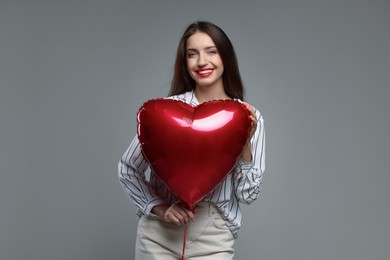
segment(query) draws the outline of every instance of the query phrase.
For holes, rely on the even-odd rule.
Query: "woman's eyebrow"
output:
[[[203,48],[206,49],[206,50],[216,48],[216,46],[210,46]],[[187,51],[197,51],[197,49],[193,48],[188,48]]]

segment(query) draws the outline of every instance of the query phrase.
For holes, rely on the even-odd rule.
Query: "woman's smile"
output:
[[[205,78],[210,76],[214,71],[214,69],[208,68],[200,68],[202,69],[198,69],[197,74],[201,77]]]

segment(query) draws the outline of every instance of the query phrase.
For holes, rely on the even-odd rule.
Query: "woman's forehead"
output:
[[[215,47],[215,44],[209,35],[203,32],[196,32],[188,38],[186,46],[187,49],[199,49],[210,48]]]

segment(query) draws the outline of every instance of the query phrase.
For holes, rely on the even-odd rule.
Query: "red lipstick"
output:
[[[197,73],[199,76],[204,78],[209,76],[213,73],[214,69],[208,68],[200,68],[202,69],[198,69],[197,72]]]

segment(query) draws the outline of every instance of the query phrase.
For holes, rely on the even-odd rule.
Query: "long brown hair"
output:
[[[236,55],[232,43],[222,29],[212,23],[205,21],[198,21],[189,25],[183,34],[178,45],[176,59],[175,61],[173,78],[168,96],[180,94],[195,89],[195,82],[188,73],[186,62],[187,57],[186,52],[186,47],[187,39],[196,32],[202,32],[208,34],[215,44],[223,63],[224,71],[222,76],[224,89],[227,95],[232,98],[238,98],[243,100],[244,96],[244,90],[239,70]]]

